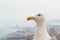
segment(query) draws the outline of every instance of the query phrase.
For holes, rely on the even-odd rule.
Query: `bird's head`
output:
[[[40,23],[43,22],[44,22],[45,18],[44,14],[38,14],[34,16],[30,16],[28,17],[27,18],[28,21],[33,20]]]

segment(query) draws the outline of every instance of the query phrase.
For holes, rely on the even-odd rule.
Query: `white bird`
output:
[[[34,20],[36,23],[36,30],[34,36],[34,40],[51,40],[52,39],[50,35],[48,34],[45,21],[45,15],[43,14],[38,14],[35,16],[31,16],[27,17],[27,20]]]

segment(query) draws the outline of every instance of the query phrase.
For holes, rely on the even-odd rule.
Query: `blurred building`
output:
[[[11,33],[8,34],[6,38],[6,40],[32,40],[34,36],[34,32],[29,28],[25,28],[24,31],[18,31]]]

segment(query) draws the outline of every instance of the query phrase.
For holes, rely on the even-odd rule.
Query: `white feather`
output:
[[[36,16],[32,17],[28,17],[29,20],[31,20],[31,19],[35,21],[36,23],[36,30],[34,34],[34,39],[32,40],[51,40],[51,38],[47,31],[46,25],[44,24],[46,24],[45,21],[45,16],[42,14],[37,14]]]
[[[34,39],[32,40],[51,40],[52,39],[49,34],[48,35],[47,29],[45,25],[46,24],[45,21],[44,15],[40,15],[42,16],[35,16],[35,21],[37,25],[36,28],[35,34],[34,35]]]

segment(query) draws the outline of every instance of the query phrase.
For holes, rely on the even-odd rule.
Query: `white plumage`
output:
[[[45,16],[42,14],[37,14],[37,15],[33,17],[33,16],[28,17],[27,20],[34,20],[36,23],[36,30],[34,36],[34,40],[51,40],[52,39],[48,33],[47,30],[45,20]]]

